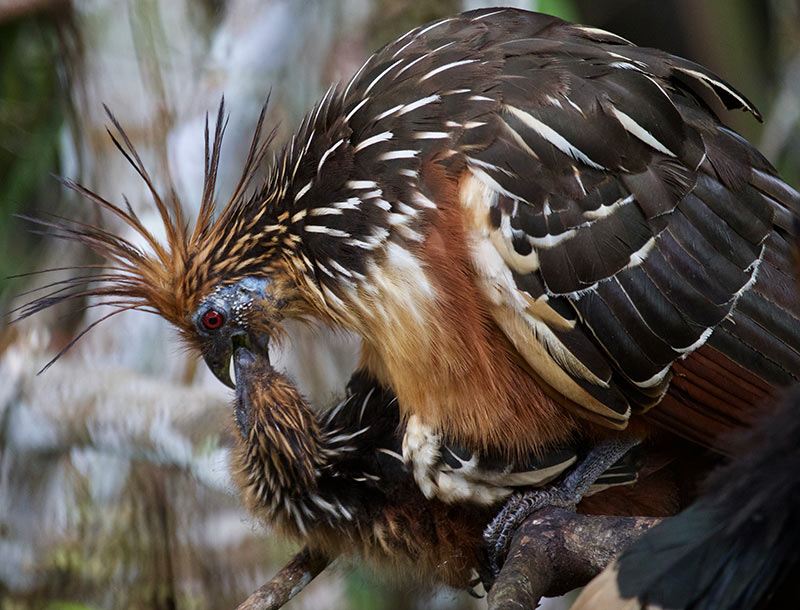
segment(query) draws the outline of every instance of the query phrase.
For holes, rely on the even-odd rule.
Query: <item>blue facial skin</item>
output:
[[[194,315],[194,322],[197,328],[203,333],[208,333],[202,323],[202,316],[209,308],[214,309],[225,315],[227,322],[232,322],[242,327],[245,321],[243,314],[261,301],[273,302],[274,300],[269,290],[272,284],[271,280],[266,278],[246,277],[233,284],[220,286],[201,303]]]
[[[200,304],[193,316],[193,323],[203,341],[203,351],[206,364],[219,380],[231,388],[235,387],[229,372],[231,358],[238,347],[245,347],[255,352],[267,354],[269,337],[253,333],[248,326],[248,319],[255,309],[263,309],[266,316],[274,315],[280,307],[271,293],[272,281],[267,278],[250,276],[244,278],[233,284],[221,285],[205,299]],[[218,328],[208,329],[203,322],[206,313],[213,310],[222,316],[223,322]]]

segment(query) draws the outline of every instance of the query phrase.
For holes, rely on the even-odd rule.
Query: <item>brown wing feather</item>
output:
[[[457,110],[458,128],[452,154],[439,162],[464,171],[460,193],[473,245],[473,263],[495,320],[541,383],[562,396],[565,404],[584,406],[586,416],[619,428],[633,412],[647,410],[664,398],[652,419],[708,446],[720,431],[750,422],[754,407],[772,387],[800,377],[800,317],[786,245],[787,218],[800,207],[798,194],[782,182],[768,162],[747,142],[724,126],[706,104],[705,95],[711,92],[727,107],[756,111],[736,89],[698,65],[656,50],[639,48],[610,35],[533,15],[500,13],[482,18],[464,38],[462,57],[476,58],[483,73],[479,84],[466,72],[450,72],[447,88],[467,87],[477,99]],[[447,36],[439,29],[432,30],[444,37],[425,41],[432,49]],[[514,39],[501,39],[500,31],[514,32]]]
[[[769,395],[770,389],[758,378],[709,346],[703,346],[684,362],[677,362],[673,368],[675,374],[669,391],[657,408],[647,412],[645,417],[654,423],[700,445],[714,448],[726,454],[731,453],[727,443],[718,439],[735,429],[751,425],[757,416],[757,405],[764,403],[761,398]],[[719,360],[727,361],[723,370],[719,371]],[[757,402],[749,402],[750,398]]]

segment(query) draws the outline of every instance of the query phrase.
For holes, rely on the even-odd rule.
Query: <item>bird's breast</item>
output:
[[[416,415],[426,424],[474,447],[500,447],[509,453],[517,449],[528,451],[565,439],[574,428],[570,414],[551,399],[522,365],[518,354],[492,317],[491,308],[473,264],[474,247],[467,232],[458,178],[441,165],[429,164],[421,175],[437,208],[429,217],[424,240],[417,248],[389,250],[383,260],[373,263],[369,289],[355,306],[357,330],[365,339],[363,361],[367,368],[397,394],[403,415]]]

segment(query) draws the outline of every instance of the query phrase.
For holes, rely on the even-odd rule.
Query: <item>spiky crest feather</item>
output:
[[[62,177],[55,177],[64,185],[118,218],[144,240],[149,252],[123,237],[98,226],[55,215],[52,220],[19,216],[44,228],[38,232],[87,245],[111,265],[87,265],[53,268],[14,277],[19,277],[66,270],[79,271],[98,270],[53,282],[22,294],[51,291],[12,310],[20,320],[61,302],[90,297],[103,299],[86,307],[111,306],[114,310],[86,327],[43,368],[48,367],[94,326],[114,315],[131,309],[160,314],[186,335],[190,329],[188,317],[201,297],[226,270],[209,264],[213,258],[210,253],[225,251],[227,236],[225,229],[246,203],[246,193],[276,133],[274,128],[265,138],[261,137],[268,101],[262,108],[240,178],[230,198],[220,214],[215,219],[216,201],[214,196],[223,137],[227,123],[223,97],[218,110],[213,138],[210,140],[208,114],[205,125],[205,152],[204,185],[200,209],[191,234],[188,229],[181,204],[172,188],[167,202],[158,191],[135,147],[111,111],[103,106],[115,130],[106,129],[112,141],[146,184],[165,229],[167,243],[161,243],[143,223],[126,198],[124,206],[113,203],[80,184]]]

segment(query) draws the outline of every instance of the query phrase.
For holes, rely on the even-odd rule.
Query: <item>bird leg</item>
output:
[[[515,530],[530,515],[546,506],[574,509],[592,485],[608,468],[612,466],[632,448],[640,443],[640,439],[628,436],[611,438],[603,441],[591,449],[584,459],[578,463],[566,477],[559,482],[544,488],[515,494],[510,498],[501,511],[484,530],[483,538],[488,548],[490,567],[493,577],[497,575],[507,552],[508,545]]]

